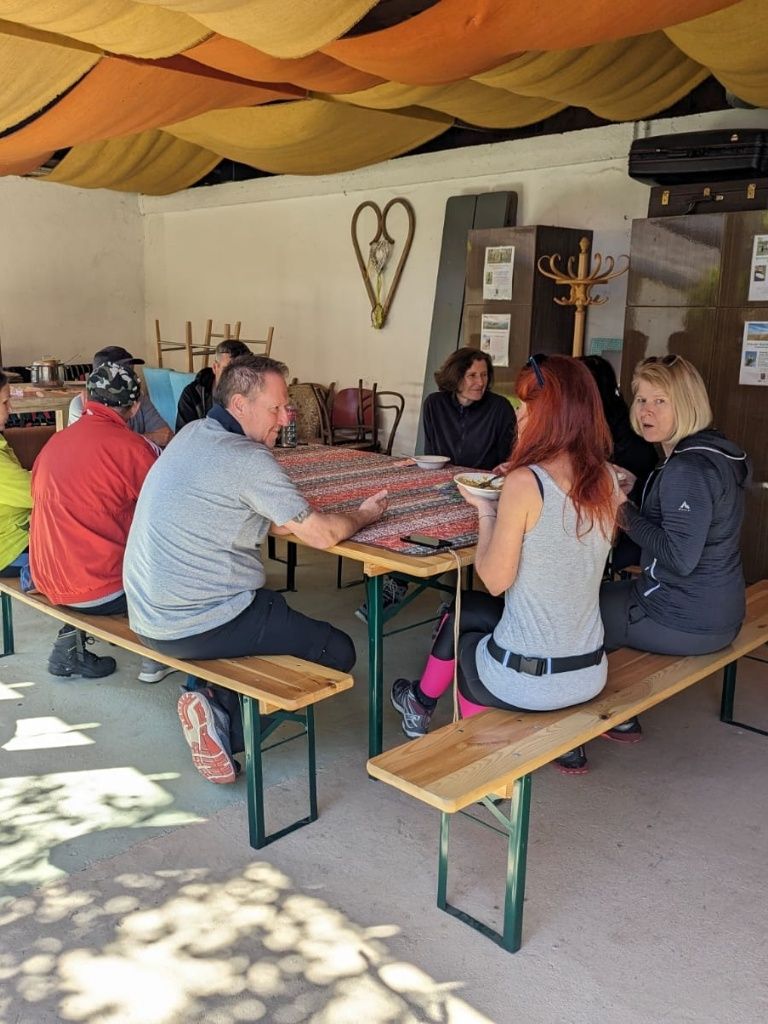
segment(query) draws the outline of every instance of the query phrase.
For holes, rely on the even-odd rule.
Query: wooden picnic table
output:
[[[364,498],[385,487],[389,493],[389,508],[383,519],[327,551],[360,563],[366,580],[369,678],[369,757],[381,753],[383,742],[383,698],[384,690],[383,651],[384,625],[400,610],[398,606],[383,612],[383,579],[393,572],[418,584],[415,596],[443,575],[474,564],[477,536],[476,510],[462,499],[452,479],[458,467],[435,470],[420,470],[411,460],[340,447],[308,445],[290,449],[275,448],[275,456],[317,511],[348,511],[357,507]],[[456,542],[456,548],[433,551],[403,542],[400,538],[415,533],[439,536]],[[290,535],[282,539],[301,546],[299,538]]]
[[[73,381],[54,386],[45,386],[23,383],[11,383],[11,411],[15,414],[26,413],[55,412],[56,430],[61,430],[66,424],[66,413],[72,400],[79,391],[83,390],[85,385],[82,381]]]

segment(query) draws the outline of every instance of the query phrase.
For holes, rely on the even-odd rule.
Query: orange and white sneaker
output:
[[[228,748],[228,723],[225,712],[210,701],[199,691],[183,692],[179,699],[177,709],[185,739],[191,750],[193,763],[200,774],[208,781],[219,784],[233,783],[236,778],[236,768]]]

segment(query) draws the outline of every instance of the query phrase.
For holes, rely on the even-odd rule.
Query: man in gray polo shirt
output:
[[[272,524],[315,548],[330,548],[381,517],[386,508],[386,491],[377,492],[351,513],[314,512],[271,454],[280,428],[288,423],[285,365],[264,356],[247,355],[232,361],[221,374],[207,418],[187,424],[148,473],[137,505],[124,560],[124,580],[131,626],[150,648],[185,659],[205,659],[262,654],[289,654],[347,672],[356,661],[352,639],[331,625],[308,617],[290,608],[280,593],[267,589],[259,547]],[[236,772],[224,727],[215,716],[217,707],[199,690],[181,695],[178,713],[197,768],[206,779],[221,783],[234,781]],[[229,703],[233,749],[240,750],[239,704]]]

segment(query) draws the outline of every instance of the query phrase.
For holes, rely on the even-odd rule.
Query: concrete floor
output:
[[[535,773],[523,949],[513,957],[434,907],[438,813],[365,776],[367,698],[365,628],[352,615],[362,589],[333,590],[335,559],[302,551],[296,607],[334,619],[354,636],[359,654],[355,689],[318,707],[320,821],[257,853],[248,846],[243,782],[224,788],[205,783],[193,769],[175,715],[178,675],[151,687],[136,682],[137,659],[118,649],[119,672],[103,681],[56,680],[44,671],[55,623],[19,606],[15,612],[17,654],[0,662],[0,879],[0,1021],[18,1024],[75,1021],[90,1024],[233,1024],[258,1020],[278,1024],[416,1024],[507,1024],[680,1024],[730,1022],[761,1024],[768,1018],[768,977],[765,948],[768,846],[767,738],[718,723],[718,680],[708,680],[644,716],[646,742],[629,748],[598,741],[590,746],[591,773],[566,779],[549,767]],[[455,823],[451,899],[493,921],[502,891],[503,840],[461,816]],[[303,741],[279,748],[267,758],[270,805],[277,824],[303,812]],[[767,728],[766,665],[751,661],[741,666],[736,716]],[[387,641],[387,675],[417,675],[429,642],[429,626]],[[402,739],[394,713],[386,706],[385,744]],[[429,594],[414,605],[414,619],[432,613],[439,600]]]

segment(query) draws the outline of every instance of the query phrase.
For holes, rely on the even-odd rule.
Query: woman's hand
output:
[[[495,516],[497,512],[498,505],[496,500],[478,497],[472,494],[461,484],[457,483],[458,490],[466,502],[474,507],[478,510],[478,514],[491,514]]]
[[[610,464],[616,474],[621,492],[625,496],[629,494],[635,485],[637,478],[632,472],[627,469],[614,464]]]

